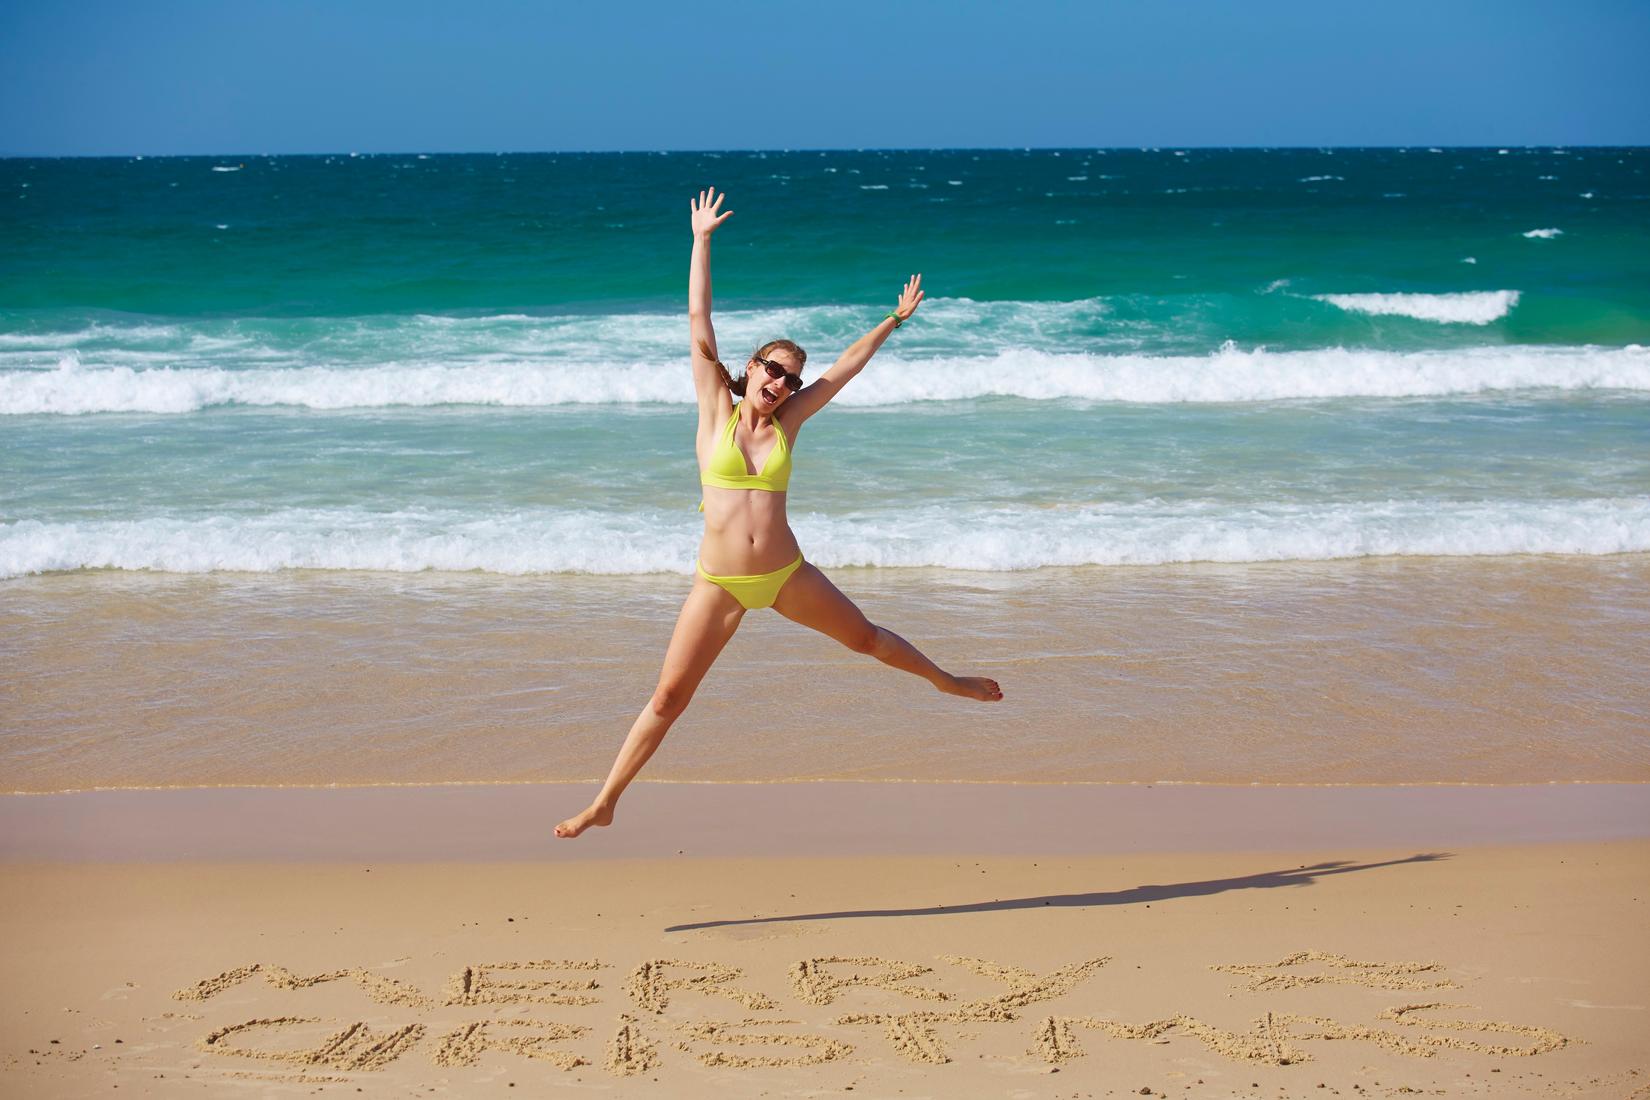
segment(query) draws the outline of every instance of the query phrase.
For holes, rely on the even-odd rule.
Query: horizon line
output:
[[[628,156],[799,154],[815,153],[1064,152],[1264,151],[1353,151],[1435,149],[1442,151],[1495,149],[1544,150],[1576,149],[1633,150],[1650,148],[1650,144],[1524,143],[1445,144],[1416,142],[1404,144],[1329,145],[1317,144],[1227,145],[1167,144],[1146,146],[1124,145],[1098,146],[1072,145],[793,147],[782,148],[614,149],[397,150],[364,152],[349,150],[290,152],[254,152],[238,151],[158,153],[137,152],[115,153],[70,153],[0,152],[0,160],[133,159],[190,159],[247,157],[267,160],[278,157],[335,157],[354,158],[406,156]]]

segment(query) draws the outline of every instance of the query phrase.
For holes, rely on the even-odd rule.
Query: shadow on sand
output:
[[[1368,863],[1336,861],[1224,879],[1166,884],[1142,885],[1123,890],[1004,899],[956,905],[895,909],[850,910],[709,921],[667,926],[666,933],[747,925],[875,917],[900,917],[946,915],[1048,907],[1083,907],[1140,904],[1179,898],[1206,896],[1237,890],[1310,886],[1323,877],[1414,863],[1431,862],[1449,858],[1449,853],[1422,853],[1399,859]]]

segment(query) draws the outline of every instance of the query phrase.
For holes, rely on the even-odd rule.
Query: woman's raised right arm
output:
[[[725,196],[711,188],[700,193],[698,200],[689,200],[692,216],[693,246],[690,263],[689,292],[690,339],[695,387],[702,423],[709,415],[712,431],[723,408],[731,405],[731,399],[717,363],[719,357],[711,317],[712,298],[710,268],[710,248],[712,234],[733,212],[718,213]]]

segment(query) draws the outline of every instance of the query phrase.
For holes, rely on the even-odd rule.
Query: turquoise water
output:
[[[688,196],[715,183],[736,213],[714,244],[717,333],[729,362],[773,335],[801,341],[814,374],[886,310],[907,273],[922,270],[930,298],[831,409],[802,433],[789,510],[809,558],[821,563],[1021,570],[1045,565],[1322,559],[1378,554],[1616,553],[1650,548],[1650,149],[970,151],[0,160],[0,577],[98,566],[185,572],[292,568],[634,573],[689,569],[698,532],[685,315]]]

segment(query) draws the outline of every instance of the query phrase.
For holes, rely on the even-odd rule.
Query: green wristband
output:
[[[903,320],[898,315],[896,311],[890,311],[885,317],[884,319],[892,319],[895,321],[896,329],[903,324]]]

